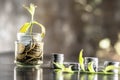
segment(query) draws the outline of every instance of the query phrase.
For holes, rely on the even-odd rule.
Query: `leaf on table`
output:
[[[73,73],[75,72],[72,70],[72,65],[67,68],[64,68],[64,72]]]
[[[56,62],[54,62],[52,63],[56,65],[55,66],[59,69],[64,69],[66,67],[64,65]]]
[[[88,65],[88,70],[91,72],[95,72],[94,68],[93,67],[93,62],[89,62]]]
[[[62,64],[57,63],[53,62],[54,65],[55,63],[55,65],[58,69],[53,70],[57,72],[62,72],[60,71],[70,73],[74,73],[73,69],[72,71],[72,66],[67,67],[67,68]]]
[[[117,69],[115,66],[111,65],[106,67],[105,68],[103,71],[103,72],[107,72],[111,70]]]
[[[79,63],[82,70],[85,71],[84,66],[84,62],[83,53],[83,49],[82,49],[79,54]]]

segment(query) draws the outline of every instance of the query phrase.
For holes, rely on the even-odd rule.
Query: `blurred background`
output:
[[[30,21],[30,16],[28,12],[23,8],[23,4],[29,6],[30,3],[34,3],[37,7],[35,15],[35,20],[39,22],[45,26],[46,30],[46,35],[44,39],[44,54],[48,54],[49,55],[52,53],[64,53],[65,55],[65,60],[68,61],[78,61],[78,57],[80,49],[84,49],[84,56],[88,56],[92,57],[93,56],[97,57],[101,59],[106,59],[120,61],[120,9],[120,0],[0,0],[0,53],[13,52],[12,55],[14,52],[14,43],[16,39],[16,35],[20,28],[26,21]],[[35,28],[36,32],[39,29]]]

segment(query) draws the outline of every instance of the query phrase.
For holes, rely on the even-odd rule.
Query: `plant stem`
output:
[[[34,19],[32,18],[35,16],[31,15],[31,20],[30,24],[31,22],[30,30],[30,34],[32,34],[32,32],[33,24],[32,24]]]

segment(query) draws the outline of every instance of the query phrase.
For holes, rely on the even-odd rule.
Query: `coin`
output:
[[[18,54],[23,53],[25,49],[25,45],[21,43],[18,43],[18,47],[17,45],[18,49]]]
[[[21,60],[25,58],[26,54],[24,53],[22,54],[17,54],[17,59]]]

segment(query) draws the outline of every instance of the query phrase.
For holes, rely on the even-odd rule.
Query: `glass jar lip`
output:
[[[44,45],[44,42],[42,41],[27,41],[27,42],[16,40],[15,43],[24,43],[22,42],[26,43],[31,42],[43,43]]]
[[[41,33],[31,33],[33,34],[27,33],[17,33],[17,35],[26,36],[38,35],[41,36]]]

